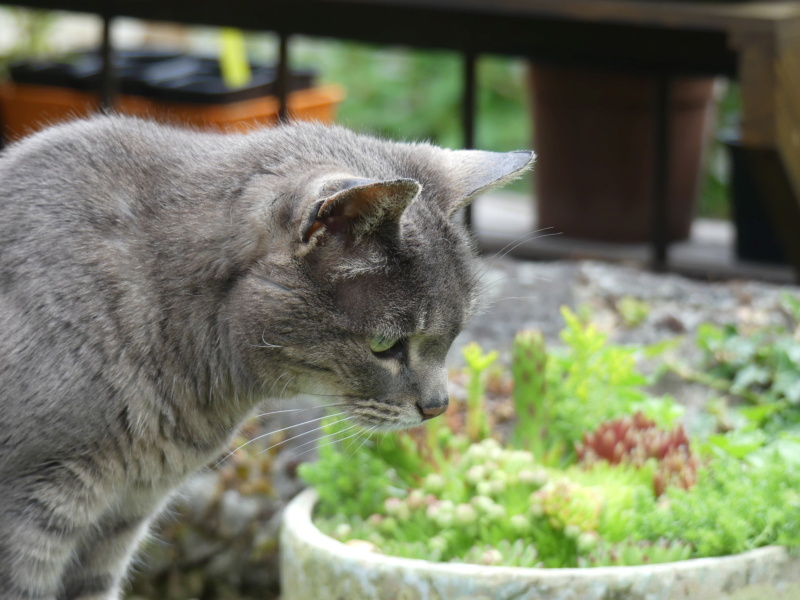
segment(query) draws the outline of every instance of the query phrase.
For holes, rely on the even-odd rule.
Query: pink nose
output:
[[[424,406],[420,405],[420,410],[422,414],[424,420],[428,420],[438,416],[442,414],[447,411],[448,403],[446,399],[443,403],[432,406]]]

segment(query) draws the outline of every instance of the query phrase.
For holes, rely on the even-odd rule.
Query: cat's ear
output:
[[[456,193],[446,209],[450,215],[470,203],[475,196],[489,188],[502,185],[518,177],[531,168],[535,159],[535,154],[531,151],[519,151],[503,153],[474,150],[456,150],[448,152],[449,167],[458,186]]]
[[[300,237],[303,242],[308,242],[316,235],[324,231],[330,234],[347,236],[354,243],[388,223],[397,223],[405,210],[417,197],[421,190],[421,185],[413,179],[401,179],[382,181],[350,178],[329,180],[322,187],[321,198],[312,203],[301,222]]]

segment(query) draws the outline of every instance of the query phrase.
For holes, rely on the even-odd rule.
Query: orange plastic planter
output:
[[[32,133],[46,126],[76,117],[86,116],[97,110],[99,105],[96,94],[59,87],[5,82],[0,85],[0,120],[6,140],[11,141]],[[119,113],[156,119],[160,121],[198,127],[207,127],[230,131],[244,131],[254,127],[275,124],[279,110],[277,97],[269,96],[225,104],[179,104],[159,102],[138,96],[119,96],[115,108]],[[300,90],[290,93],[288,99],[288,108],[291,119],[312,120],[327,123],[334,121],[337,106],[344,98],[344,90],[335,84]]]

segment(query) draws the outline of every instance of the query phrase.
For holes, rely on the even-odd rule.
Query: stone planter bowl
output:
[[[313,490],[307,490],[294,498],[285,511],[281,536],[281,564],[282,600],[637,600],[800,600],[800,558],[779,547],[766,547],[730,557],[697,559],[649,566],[592,568],[588,569],[551,569],[498,567],[432,562],[387,556],[344,545],[319,531],[310,520],[317,497]]]

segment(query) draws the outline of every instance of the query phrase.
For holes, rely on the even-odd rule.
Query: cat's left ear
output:
[[[449,167],[454,175],[453,179],[458,182],[458,190],[446,208],[447,212],[451,215],[461,208],[469,204],[475,196],[489,188],[502,185],[518,177],[531,168],[535,159],[535,154],[531,151],[519,151],[503,153],[475,150],[456,150],[447,152]]]
[[[404,211],[417,197],[421,190],[421,185],[413,179],[401,179],[382,181],[365,179],[350,178],[327,180],[322,187],[321,198],[312,203],[306,212],[301,224],[300,237],[303,242],[309,242],[314,235],[323,230],[334,236],[344,236],[354,243],[388,223],[398,223]]]

